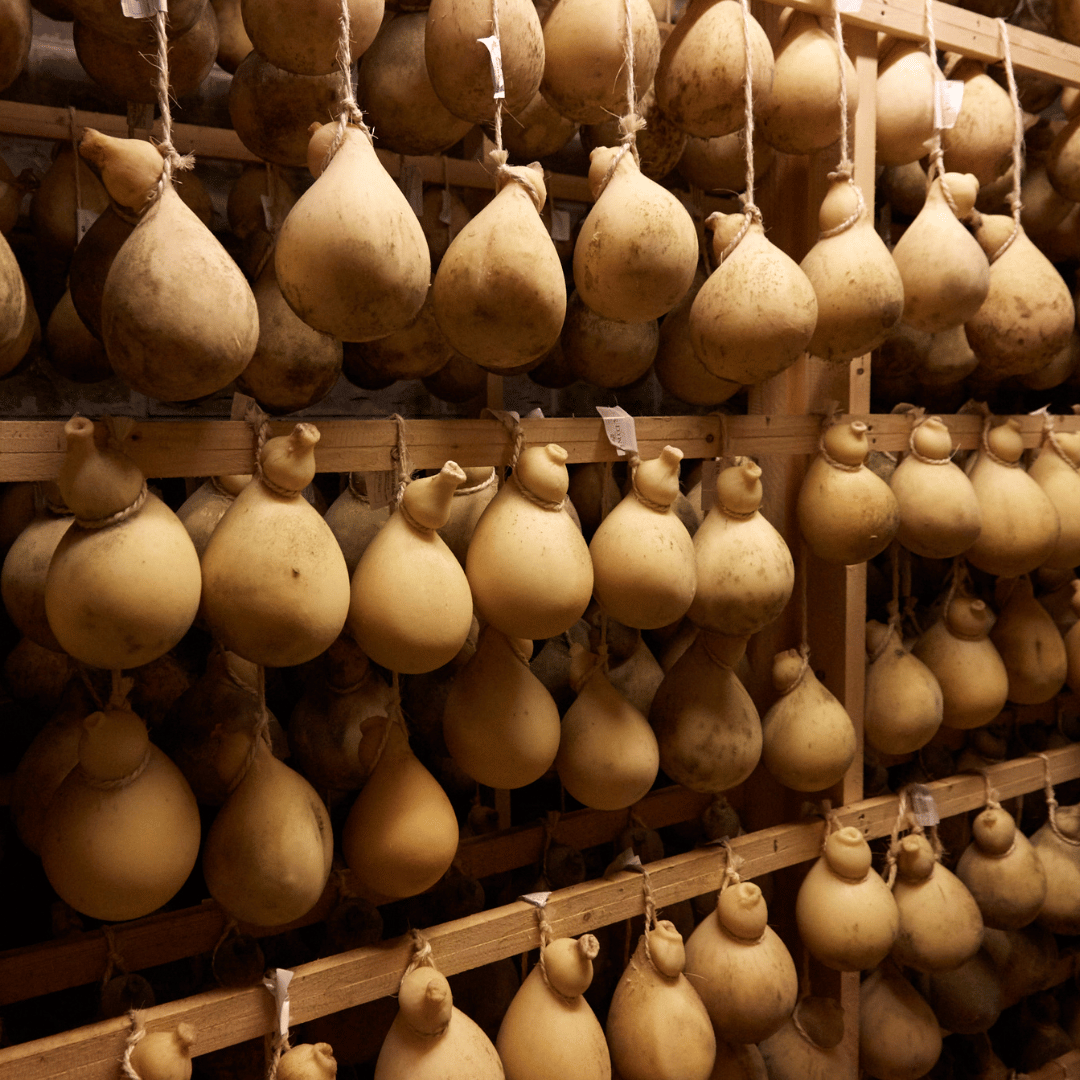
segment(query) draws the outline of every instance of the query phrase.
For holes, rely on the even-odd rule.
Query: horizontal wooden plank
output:
[[[953,5],[935,1],[932,8],[937,48],[990,62],[1003,59],[1004,51],[999,26],[996,20]],[[1044,74],[1067,85],[1080,86],[1080,48],[1065,42],[1011,25],[1008,30],[1012,62],[1016,69]],[[925,41],[928,37],[923,0],[864,0],[858,10],[842,12],[841,17],[845,25],[875,30],[896,37]],[[799,9],[830,16],[833,9],[828,0],[773,0]]]
[[[687,458],[717,457],[725,449],[729,454],[756,455],[812,454],[817,450],[821,424],[820,416],[759,415],[722,417],[717,414],[705,416],[636,417],[637,436],[642,457],[654,457],[667,444],[678,446]],[[124,449],[150,477],[200,476],[251,471],[253,441],[250,429],[244,423],[222,420],[155,420],[137,422],[124,440]],[[512,446],[505,428],[495,420],[406,420],[406,444],[415,468],[438,468],[448,459],[471,467],[507,461]],[[397,428],[390,420],[313,419],[322,436],[315,455],[320,472],[374,471],[392,469],[391,449],[396,445]],[[0,420],[0,481],[29,481],[55,478],[63,458],[63,422],[42,420]],[[566,448],[571,463],[618,460],[598,418],[525,418],[521,421],[529,444],[554,442]],[[904,416],[886,414],[848,417],[868,423],[871,448],[895,452],[907,449],[911,422]],[[977,448],[983,421],[975,415],[944,416],[959,449]],[[1042,417],[1024,415],[1017,417],[1026,447],[1036,447],[1041,439]],[[1056,417],[1058,431],[1080,431],[1080,416]],[[292,421],[271,421],[272,434],[286,434],[292,429]],[[105,439],[105,428],[99,424],[99,439]]]
[[[108,945],[101,931],[92,931],[0,953],[0,1006],[100,980],[107,961]],[[112,926],[115,948],[129,971],[136,971],[214,950],[226,926],[226,916],[212,899],[198,905]],[[540,862],[546,830],[540,824],[462,840],[455,862],[463,873],[480,878]],[[675,785],[652,792],[634,806],[634,814],[649,827],[660,828],[693,818],[703,811],[712,798]],[[583,809],[561,816],[556,834],[561,842],[582,849],[613,842],[628,822],[627,811],[606,812]],[[302,918],[282,927],[239,926],[240,932],[262,938],[323,920],[335,906],[339,889],[333,878],[317,904]]]
[[[393,993],[412,951],[408,939],[400,938],[296,967],[290,989],[293,1023],[299,1023]],[[0,1072],[8,1068],[22,1080],[114,1080],[128,1027],[124,1019],[103,1022],[52,1037],[0,1050]],[[535,948],[539,941],[534,909],[521,901],[438,926],[424,932],[432,946],[436,966],[448,975]],[[167,1029],[184,1019],[198,1032],[197,1054],[263,1035],[271,1029],[270,996],[261,988],[209,992],[146,1010],[145,1021],[149,1030]],[[592,881],[551,894],[546,913],[557,935],[578,934],[640,914],[644,908],[640,876],[624,872],[609,880]],[[821,820],[805,820],[763,830],[731,840],[732,849],[744,860],[742,875],[746,879],[813,859],[820,851],[823,826]],[[648,865],[651,883],[658,907],[719,889],[727,858],[720,847],[701,848]],[[935,796],[942,818],[979,808],[985,803],[985,782],[980,775],[959,775],[927,785]],[[881,796],[837,810],[838,824],[858,826],[870,840],[891,833],[898,806],[897,796]],[[1002,799],[1042,788],[1044,781],[1044,760],[1027,757],[988,767],[987,774]],[[1056,785],[1080,775],[1080,745],[1048,752],[1050,779]]]

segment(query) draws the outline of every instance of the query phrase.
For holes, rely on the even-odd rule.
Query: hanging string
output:
[[[397,477],[393,502],[394,508],[399,509],[401,505],[401,500],[406,488],[412,477],[412,465],[409,457],[405,434],[405,420],[400,414],[394,413],[389,417],[396,424],[396,443],[391,452],[391,456]]]
[[[348,0],[341,0],[341,9],[339,17],[339,36],[336,60],[343,88],[341,104],[336,131],[323,160],[321,172],[325,170],[340,148],[344,140],[346,131],[350,123],[356,126],[371,140],[371,132],[364,121],[362,113],[358,106],[352,82],[351,27],[351,14]]]
[[[1067,836],[1061,831],[1057,823],[1056,814],[1059,806],[1052,783],[1050,758],[1046,753],[1038,752],[1035,756],[1041,758],[1044,764],[1044,791],[1048,813],[1048,821],[1055,836],[1064,843],[1074,846],[1080,846],[1080,839]]]
[[[505,93],[497,84],[494,93],[495,109],[494,128],[496,152],[503,153],[502,129],[502,117]],[[499,19],[499,0],[492,0],[492,33],[497,54],[501,57],[501,41]],[[506,159],[505,154],[500,164],[505,164]]]
[[[434,968],[433,953],[430,943],[419,930],[411,927],[410,932],[413,944],[413,952],[409,962],[399,982],[399,992],[407,976],[419,968],[425,966]]]
[[[212,951],[211,958],[211,969],[220,984],[221,981],[217,974],[217,960],[220,950],[229,939],[231,937],[239,934],[238,923],[234,917],[229,916],[226,920],[221,934]]]
[[[823,800],[820,813],[824,820],[821,849],[823,855],[826,849],[828,838],[841,827],[838,812],[832,808],[831,800]]]
[[[800,641],[799,650],[804,659],[804,671],[808,663],[809,649],[809,616],[808,593],[808,547],[804,539],[800,537],[799,552],[799,562]]]
[[[838,3],[834,0],[833,7],[833,35],[838,54],[839,70],[840,142],[840,158],[836,169],[827,175],[830,182],[841,180],[846,181],[856,196],[856,208],[849,217],[835,226],[820,233],[821,239],[838,235],[852,228],[866,212],[866,204],[861,190],[854,180],[854,165],[850,157],[848,111],[848,96],[842,23]]]
[[[890,841],[885,860],[886,866],[885,882],[891,890],[895,883],[897,872],[897,855],[900,833],[905,830],[914,827],[911,818],[908,789],[905,787],[899,792],[897,813],[890,836]]]
[[[246,406],[243,418],[252,430],[255,437],[255,446],[253,468],[253,478],[259,481],[271,492],[281,497],[293,498],[297,492],[277,484],[264,474],[262,460],[263,451],[270,436],[269,419],[257,403],[252,399]]]
[[[661,503],[647,497],[641,490],[637,482],[637,474],[641,461],[640,456],[633,452],[629,457],[629,468],[631,484],[631,489],[636,499],[645,507],[660,513],[666,513],[670,508],[670,504]],[[613,463],[607,462],[608,470]]]
[[[143,1038],[146,1033],[141,1011],[133,1009],[128,1012],[131,1029],[126,1038],[123,1056],[121,1062],[121,1071],[128,1080],[142,1080],[132,1065],[131,1059],[134,1048]]]
[[[750,27],[751,14],[748,0],[741,0],[744,49],[744,143],[746,166],[746,185],[744,193],[740,197],[744,215],[743,225],[717,258],[718,265],[722,264],[725,258],[734,251],[754,222],[762,223],[762,215],[754,200],[755,173],[753,151],[754,129],[753,98],[753,66]]]
[[[80,213],[84,208],[81,181],[81,159],[78,148],[76,108],[70,104],[68,108],[69,118],[69,128],[73,157],[75,196],[75,235],[77,244],[80,238]]]
[[[740,871],[744,864],[745,860],[735,852],[731,846],[729,839],[725,837],[721,841],[721,846],[725,853],[726,859],[724,875],[719,892],[724,892],[727,888],[741,883]]]
[[[985,402],[980,403],[981,407],[978,411],[983,415],[983,423],[980,441],[980,453],[984,454],[987,458],[997,464],[1007,468],[1021,468],[1020,459],[1009,461],[1002,458],[994,452],[990,445],[988,436],[993,426],[993,416]]]
[[[154,15],[152,22],[157,48],[155,63],[157,71],[157,87],[158,105],[162,121],[162,138],[156,145],[163,158],[162,172],[155,187],[149,195],[148,203],[158,200],[169,182],[174,171],[192,169],[195,163],[194,155],[180,155],[172,141],[172,119],[170,101],[170,81],[168,63],[168,44],[166,28],[167,12],[159,9]]]
[[[991,265],[1009,249],[1020,232],[1022,207],[1021,194],[1021,182],[1023,167],[1024,126],[1023,117],[1012,61],[1008,23],[1002,18],[997,18],[997,22],[1002,42],[1004,64],[1010,99],[1013,108],[1014,128],[1012,147],[1012,159],[1013,177],[1012,188],[1008,197],[1013,221],[1012,228],[1009,235],[998,249],[988,256],[988,260]]]
[[[993,786],[989,772],[985,769],[978,769],[977,772],[982,776],[985,786],[985,809],[989,809],[994,810],[1001,809],[1001,804],[997,797],[998,793]]]
[[[933,0],[924,0],[924,18],[926,29],[928,51],[934,79],[933,128],[932,144],[929,155],[929,166],[927,172],[927,191],[935,177],[940,178],[940,187],[947,203],[954,214],[960,219],[958,208],[945,177],[944,156],[941,137],[943,122],[941,111],[941,100],[938,90],[937,46],[933,12]]]
[[[543,499],[537,495],[521,481],[516,468],[518,460],[525,444],[525,433],[518,418],[514,414],[507,411],[485,408],[482,413],[499,421],[512,437],[512,449],[506,468],[510,470],[510,478],[519,492],[532,503],[540,508],[552,511],[561,511],[566,503],[566,497],[558,501],[551,501]]]
[[[637,97],[635,77],[635,48],[631,4],[631,0],[624,0],[624,22],[626,37],[624,48],[624,67],[627,72],[627,86],[626,109],[619,122],[621,136],[619,146],[598,186],[597,198],[601,195],[613,177],[620,162],[628,152],[632,154],[636,162],[640,161],[636,144],[636,133],[646,127],[646,121],[637,112]]]
[[[101,984],[103,990],[116,973],[123,975],[127,974],[128,970],[122,956],[118,950],[114,928],[109,925],[103,925],[101,929],[107,945],[106,965]]]

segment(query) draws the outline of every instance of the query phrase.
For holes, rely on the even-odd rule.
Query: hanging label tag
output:
[[[526,418],[533,419],[543,419],[544,415],[542,410],[539,406],[526,413]]]
[[[910,797],[913,817],[920,826],[926,827],[939,825],[940,819],[934,796],[929,788],[920,784],[914,784],[910,790]]]
[[[861,8],[861,0],[836,0],[836,10],[842,13],[849,13],[853,14],[859,12]]]
[[[121,6],[124,16],[131,18],[151,18],[159,11],[167,11],[166,0],[121,0]]]
[[[529,893],[520,895],[518,899],[528,903],[538,908],[542,909],[546,907],[547,901],[551,894],[550,890],[546,892],[539,892]]]
[[[233,421],[245,421],[250,409],[258,406],[254,398],[239,392],[234,392],[231,405],[230,418]]]
[[[81,239],[95,222],[99,216],[95,211],[85,208],[79,208],[76,212],[77,234],[77,241]]]
[[[288,969],[275,968],[268,977],[263,979],[263,984],[270,993],[274,996],[277,1015],[277,1035],[283,1038],[288,1035],[290,1023],[290,1008],[288,992],[288,988],[294,973]]]
[[[560,242],[569,241],[571,236],[570,212],[553,207],[551,213],[551,221],[550,234],[553,241]]]
[[[489,410],[491,414],[498,422],[506,424],[515,425],[520,422],[520,414],[515,410]]]
[[[604,876],[609,877],[620,872],[629,871],[645,874],[645,869],[640,860],[639,856],[635,854],[632,848],[627,848],[618,855],[605,870]]]
[[[705,459],[702,464],[701,481],[701,504],[703,514],[707,514],[716,505],[717,499],[716,485],[720,469],[720,462],[716,459]]]
[[[443,188],[442,193],[441,207],[438,219],[440,223],[448,225],[451,224],[452,218],[451,194],[449,188]]]
[[[363,472],[367,500],[370,509],[375,510],[388,506],[393,502],[396,489],[395,473],[390,471]]]
[[[410,206],[418,218],[422,217],[423,211],[423,182],[422,171],[418,166],[408,165],[403,170],[401,178],[401,184],[403,191]]]
[[[620,457],[624,456],[628,453],[638,454],[634,418],[619,406],[611,407],[596,406],[596,410],[603,420],[606,435],[609,441],[616,449]]]
[[[946,130],[954,127],[961,109],[964,92],[964,82],[960,80],[941,80],[934,83],[934,124],[937,129]]]
[[[267,232],[273,234],[276,228],[274,218],[272,200],[269,195],[261,195],[260,202],[262,207],[264,219],[264,224]]]
[[[489,53],[491,67],[493,90],[493,99],[505,99],[505,88],[500,39],[493,35],[488,37],[476,39],[478,42],[486,47]]]

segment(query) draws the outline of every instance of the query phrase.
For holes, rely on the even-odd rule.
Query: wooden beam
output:
[[[290,988],[291,1014],[297,1024],[394,993],[413,949],[409,938],[405,937],[297,966]],[[12,1074],[22,1080],[56,1080],[57,1076],[87,1080],[114,1080],[130,1023],[122,1017],[0,1050],[0,1075]],[[520,901],[425,930],[436,966],[447,976],[536,948],[540,942],[534,908]],[[266,1034],[273,1024],[270,995],[261,987],[209,992],[146,1010],[143,1015],[148,1031],[170,1029],[183,1020],[193,1025],[197,1033],[196,1053],[204,1053]],[[609,880],[592,881],[551,894],[546,912],[556,936],[575,935],[641,914],[643,907],[641,876],[623,871]],[[732,850],[743,860],[742,875],[747,879],[813,859],[821,852],[823,822],[809,819],[765,829],[731,840]],[[711,846],[649,864],[649,879],[658,908],[718,890],[724,875],[726,856],[722,848]],[[1048,752],[1047,761],[1029,756],[987,768],[987,775],[1002,799],[1043,788],[1045,767],[1055,785],[1080,775],[1080,745]],[[890,834],[898,809],[897,796],[880,796],[838,810],[838,824],[858,827],[869,840]],[[982,776],[960,775],[929,784],[943,818],[984,806],[986,787]]]
[[[101,931],[92,931],[0,953],[0,1006],[100,980],[107,963],[108,944]],[[138,971],[213,950],[225,930],[227,918],[216,902],[209,900],[190,908],[159,913],[111,927],[116,948],[128,971]],[[539,824],[461,840],[455,862],[463,873],[478,879],[540,862],[546,834],[543,825]],[[560,841],[582,850],[614,841],[629,821],[627,811],[604,812],[584,809],[561,816],[556,833]],[[650,827],[658,829],[697,817],[713,799],[674,785],[650,793],[633,808],[637,817]],[[305,916],[285,926],[265,927],[241,924],[238,931],[260,939],[319,922],[330,914],[338,900],[338,886],[333,877],[319,901]]]
[[[635,424],[642,458],[655,457],[667,443],[680,447],[688,459],[718,457],[723,446],[729,454],[758,456],[811,454],[817,451],[822,417],[813,415],[755,415],[638,417]],[[122,447],[150,477],[201,476],[251,471],[253,442],[250,429],[243,423],[225,420],[152,420],[136,422]],[[406,435],[411,460],[417,468],[439,468],[448,458],[472,467],[507,461],[511,443],[504,427],[495,420],[407,420]],[[376,471],[392,469],[391,450],[396,444],[396,426],[389,420],[312,419],[322,434],[316,453],[318,471]],[[35,420],[0,420],[0,482],[54,479],[63,459],[63,421]],[[599,418],[525,418],[521,421],[528,443],[556,442],[568,450],[570,463],[617,460],[616,452],[605,437]],[[845,418],[867,422],[872,450],[907,451],[911,422],[903,415],[855,413]],[[977,448],[983,420],[971,415],[944,416],[958,449]],[[1038,447],[1042,436],[1042,417],[1018,415],[1025,447]],[[1055,417],[1057,431],[1080,431],[1080,415]],[[270,421],[271,434],[288,434],[293,421]],[[106,438],[103,425],[98,438]]]

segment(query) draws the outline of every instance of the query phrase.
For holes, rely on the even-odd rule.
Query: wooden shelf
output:
[[[94,930],[53,941],[0,953],[0,1007],[99,980],[106,966],[109,946],[102,931]],[[143,919],[112,925],[113,942],[128,971],[138,971],[213,950],[225,930],[227,917],[215,901],[207,900],[197,906],[154,914]],[[461,872],[478,879],[540,862],[545,842],[545,827],[538,823],[462,840],[454,863]],[[555,833],[560,842],[582,850],[615,840],[628,823],[628,811],[605,812],[581,809],[561,816]],[[711,798],[674,785],[651,793],[633,807],[634,814],[648,827],[657,829],[695,818],[710,804]],[[254,937],[266,937],[323,921],[337,904],[339,889],[333,877],[319,901],[303,918],[283,926],[268,927],[240,924],[239,931]]]
[[[296,967],[290,987],[292,1023],[298,1024],[394,993],[413,948],[406,936]],[[125,1017],[0,1050],[0,1073],[9,1068],[21,1080],[51,1080],[64,1075],[86,1080],[113,1080],[129,1026]],[[438,969],[450,975],[539,947],[535,909],[520,901],[426,930]],[[147,1009],[144,1016],[148,1031],[168,1029],[185,1020],[198,1032],[197,1053],[204,1053],[268,1033],[273,1023],[271,998],[262,987],[215,991]],[[623,871],[610,880],[591,881],[551,894],[546,914],[557,936],[581,934],[643,913],[641,876]],[[824,824],[819,818],[776,826],[733,839],[730,846],[744,861],[742,876],[747,879],[814,859],[820,853]],[[650,881],[658,908],[719,889],[727,860],[723,848],[711,846],[649,864]],[[897,796],[883,796],[854,803],[836,811],[839,826],[857,826],[869,840],[890,834],[899,808]],[[987,787],[982,776],[962,774],[926,785],[933,793],[942,819],[984,806]],[[1041,758],[1027,757],[988,767],[987,775],[1001,800],[1043,788],[1046,765]],[[1048,752],[1050,778],[1055,785],[1080,776],[1080,745]]]
[[[762,456],[815,454],[821,427],[821,416],[770,415],[712,416],[638,417],[635,425],[642,458],[656,457],[667,443],[681,448],[688,459],[718,457],[722,454]],[[250,426],[227,420],[154,420],[136,422],[122,445],[148,477],[203,476],[251,471],[253,442]],[[449,458],[466,467],[506,462],[511,448],[506,429],[496,420],[407,420],[405,431],[410,459],[416,468],[439,468]],[[391,450],[396,446],[397,428],[390,420],[313,419],[322,436],[315,454],[319,472],[392,470]],[[54,479],[63,460],[63,421],[0,420],[0,482]],[[525,418],[521,422],[529,444],[556,442],[568,450],[570,463],[618,460],[618,455],[606,438],[599,418]],[[846,418],[868,423],[871,449],[894,452],[907,449],[911,423],[905,416],[855,414]],[[978,447],[983,420],[975,415],[946,416],[956,446],[969,450]],[[1017,417],[1026,447],[1040,445],[1043,418],[1024,415]],[[1058,431],[1080,431],[1080,416],[1054,417]],[[288,434],[295,421],[271,421],[272,434]],[[99,438],[104,441],[107,429],[99,423]]]

